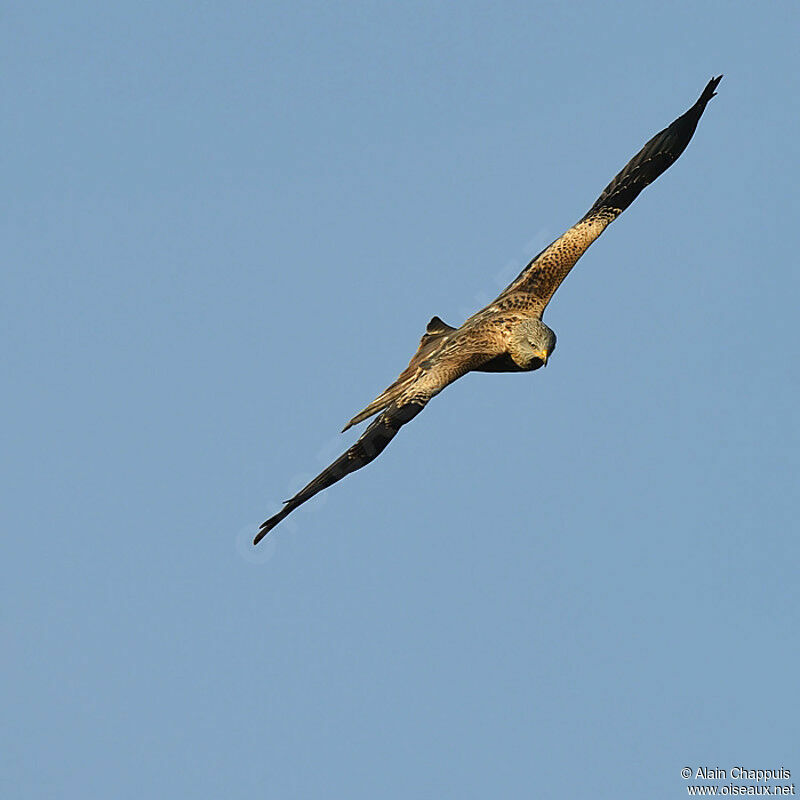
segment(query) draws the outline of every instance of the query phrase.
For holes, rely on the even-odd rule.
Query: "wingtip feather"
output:
[[[257,545],[272,529],[288,515],[292,509],[286,507],[272,517],[261,524],[259,530],[253,540],[253,546]]]
[[[716,90],[720,82],[724,76],[722,74],[716,77],[712,77],[703,91],[698,101],[698,105],[702,105],[703,107],[717,94]]]

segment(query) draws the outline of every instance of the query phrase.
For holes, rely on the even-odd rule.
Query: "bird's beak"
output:
[[[546,366],[547,364],[549,353],[545,350],[541,350],[537,355],[538,358],[543,361],[543,366]]]

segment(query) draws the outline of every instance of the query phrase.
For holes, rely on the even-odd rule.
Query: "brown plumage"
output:
[[[379,414],[355,444],[285,504],[281,511],[262,524],[254,541],[255,545],[295,508],[348,474],[366,465],[379,455],[401,427],[419,413],[429,400],[451,383],[471,371],[532,371],[544,365],[555,346],[555,335],[541,320],[544,310],[560,284],[580,257],[614,219],[626,209],[646,186],[662,174],[681,154],[691,140],[698,122],[720,81],[721,76],[711,79],[694,105],[665,129],[654,136],[609,184],[584,217],[535,257],[512,283],[491,303],[455,329],[435,316],[429,323],[418,348],[407,367],[389,387],[346,425],[344,430],[374,415]]]

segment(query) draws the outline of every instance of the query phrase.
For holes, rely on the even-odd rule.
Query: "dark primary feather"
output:
[[[711,79],[694,105],[666,128],[651,138],[614,178],[585,215],[572,227],[531,260],[516,279],[499,295],[498,300],[524,307],[531,313],[540,316],[563,280],[581,256],[613,220],[627,208],[646,186],[658,178],[682,154],[692,137],[701,116],[722,78]]]
[[[401,427],[415,417],[434,395],[469,371],[527,371],[541,365],[542,361],[524,362],[521,367],[513,359],[513,332],[536,318],[540,319],[547,304],[564,278],[583,253],[613,220],[626,209],[646,186],[660,176],[682,153],[691,139],[701,116],[721,79],[720,75],[710,81],[694,105],[670,125],[647,142],[610,183],[584,217],[533,259],[493,303],[475,314],[457,329],[434,317],[429,323],[417,349],[406,368],[388,388],[349,422],[345,429],[375,414],[379,414],[355,444],[285,504],[281,511],[262,524],[254,541],[255,545],[292,511],[318,493],[374,460],[385,448]]]
[[[700,118],[723,76],[711,79],[694,105],[665,129],[661,131],[649,140],[640,151],[607,186],[584,218],[605,210],[615,211],[617,216],[628,207],[643,189],[661,175],[683,152],[694,134]]]
[[[258,544],[260,540],[290,513],[300,505],[352,472],[357,470],[371,462],[381,453],[403,425],[415,417],[424,407],[424,403],[409,403],[401,406],[391,406],[385,410],[371,423],[360,438],[342,455],[293,497],[286,501],[283,509],[261,525],[253,543]]]

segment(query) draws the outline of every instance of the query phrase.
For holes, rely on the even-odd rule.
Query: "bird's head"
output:
[[[532,370],[546,365],[548,359],[554,350],[556,343],[556,334],[543,322],[537,318],[531,318],[516,325],[512,330],[511,341],[509,351],[514,362],[524,370]]]

